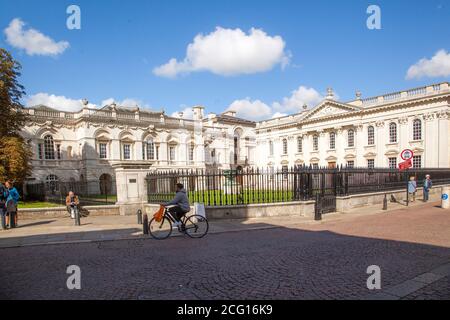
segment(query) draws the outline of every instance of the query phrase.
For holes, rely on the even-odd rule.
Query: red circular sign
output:
[[[407,160],[412,159],[414,155],[413,151],[409,149],[406,149],[402,151],[400,156],[401,156],[402,159],[406,161]]]

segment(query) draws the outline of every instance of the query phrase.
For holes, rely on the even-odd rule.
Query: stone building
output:
[[[450,167],[450,128],[449,124],[450,102],[450,85],[446,82],[365,99],[357,92],[355,101],[345,102],[336,101],[330,88],[325,99],[316,106],[305,106],[301,112],[283,117],[256,122],[238,118],[232,110],[221,114],[204,114],[204,108],[200,106],[193,107],[194,115],[191,120],[167,116],[164,112],[154,112],[138,108],[126,108],[112,104],[99,109],[90,109],[86,100],[83,109],[77,112],[64,112],[44,106],[37,106],[27,109],[30,119],[22,133],[33,149],[33,172],[30,180],[47,182],[88,180],[109,181],[114,180],[116,167],[138,166],[147,170],[202,168],[234,168],[238,166],[279,167],[301,164],[332,167],[340,165],[371,167],[396,167],[400,160],[399,153],[406,148],[413,149],[415,156],[413,162],[416,167]]]

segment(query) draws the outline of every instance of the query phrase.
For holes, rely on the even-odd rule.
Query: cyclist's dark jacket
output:
[[[174,199],[168,202],[164,203],[164,206],[173,205],[178,205],[183,211],[188,212],[190,211],[190,206],[188,198],[186,192],[186,191],[184,188],[179,191],[178,190],[174,198]]]

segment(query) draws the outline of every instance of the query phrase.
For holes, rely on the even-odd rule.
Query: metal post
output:
[[[387,200],[387,194],[385,194],[384,197],[383,202],[383,206],[382,210],[387,210],[388,201]]]
[[[409,192],[408,188],[409,180],[408,169],[406,169],[405,172],[406,180],[405,178],[406,182],[406,206],[409,206]]]
[[[137,211],[137,222],[138,224],[142,224],[142,211],[143,210],[139,209]]]
[[[75,207],[74,212],[75,210],[75,224],[76,226],[80,226],[80,216],[78,207]]]
[[[147,214],[144,214],[143,217],[143,233],[144,235],[148,235],[149,233],[148,217]]]
[[[318,192],[315,196],[315,215],[314,220],[318,221],[321,220],[322,220],[322,216],[320,200],[320,195]]]

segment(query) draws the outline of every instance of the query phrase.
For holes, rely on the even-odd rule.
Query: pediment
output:
[[[352,112],[357,112],[361,110],[360,108],[346,104],[330,100],[325,100],[315,107],[308,112],[305,116],[303,120],[310,120],[332,116],[351,113]]]

